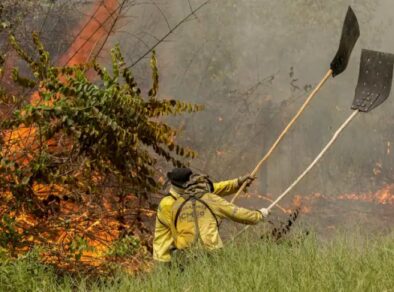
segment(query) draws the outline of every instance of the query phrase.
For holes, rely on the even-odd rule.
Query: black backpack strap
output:
[[[195,235],[192,243],[193,245],[198,242],[203,242],[201,237],[200,234],[200,230],[198,222],[198,218],[197,214],[196,205],[197,198],[193,198],[192,201],[193,216],[194,220],[195,230]]]
[[[216,215],[215,214],[211,208],[202,198],[202,197],[200,198],[196,198],[196,200],[203,204],[211,213],[215,220],[217,225],[218,228],[219,226],[220,225]]]
[[[170,227],[162,221],[159,217],[160,216],[156,216],[157,220],[163,225],[168,228]]]
[[[185,199],[181,204],[177,210],[176,213],[174,221],[175,230],[177,228],[177,224],[180,213],[185,204],[193,197],[188,197],[190,198]]]
[[[167,196],[172,197],[175,201],[177,198],[175,196],[170,193],[169,193],[165,196]]]
[[[177,228],[177,224],[180,213],[185,204],[191,199],[193,199],[200,202],[201,203],[208,209],[214,218],[218,228],[220,225],[219,220],[211,208],[202,198],[204,196],[202,196],[199,198],[195,196],[193,196],[188,198],[183,202],[181,204],[177,210],[174,221],[174,225],[176,229]]]
[[[177,224],[180,213],[180,212],[184,206],[188,201],[191,201],[192,203],[192,208],[193,216],[194,220],[195,232],[194,238],[192,244],[193,245],[200,240],[202,240],[200,234],[197,214],[196,207],[196,201],[201,201],[196,198],[197,197],[192,196],[188,198],[187,198],[179,207],[176,213],[174,225],[175,225],[175,228],[177,228]]]

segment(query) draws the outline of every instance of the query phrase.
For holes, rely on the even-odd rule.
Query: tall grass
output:
[[[153,272],[137,276],[119,275],[113,278],[90,280],[82,278],[56,277],[54,271],[26,259],[0,264],[0,291],[7,291],[394,291],[394,235],[367,239],[352,235],[351,236],[341,235],[330,241],[320,242],[312,236],[300,241],[289,241],[279,244],[266,241],[258,241],[245,237],[221,250],[213,253],[197,252],[185,258],[178,258],[171,267],[158,266]]]

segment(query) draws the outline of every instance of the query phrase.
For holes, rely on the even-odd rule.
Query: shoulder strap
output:
[[[160,216],[156,216],[157,220],[163,225],[168,228],[170,227],[162,221],[159,217]]]
[[[200,230],[198,222],[198,218],[196,208],[196,204],[197,198],[193,198],[192,201],[193,216],[194,220],[195,230],[195,235],[192,244],[193,245],[198,242],[203,242],[201,237],[200,234]]]
[[[177,210],[174,221],[174,225],[176,229],[177,228],[177,224],[180,213],[185,204],[190,200],[193,199],[200,202],[201,203],[208,209],[214,218],[218,227],[220,225],[216,215],[215,214],[211,208],[202,198],[205,194],[200,197],[200,198],[196,196],[192,196],[184,200],[181,204]]]
[[[175,201],[177,198],[169,192],[166,196],[172,197]]]
[[[190,198],[185,199],[178,208],[176,212],[175,218],[174,220],[174,224],[175,228],[177,228],[177,224],[180,213],[184,206],[192,197],[188,197]]]
[[[218,228],[219,226],[220,225],[216,215],[214,213],[210,206],[202,199],[202,197],[200,198],[196,198],[196,200],[203,204],[210,212],[214,218],[216,222]]]

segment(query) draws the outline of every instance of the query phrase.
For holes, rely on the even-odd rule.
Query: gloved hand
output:
[[[267,218],[270,213],[270,210],[266,209],[267,208],[263,208],[259,210],[263,216],[263,218]]]
[[[256,178],[255,176],[252,176],[248,174],[249,175],[242,176],[238,178],[238,186],[241,187],[246,181],[246,187],[249,187],[251,184]]]

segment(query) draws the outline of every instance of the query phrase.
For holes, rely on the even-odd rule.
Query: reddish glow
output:
[[[348,193],[340,194],[336,196],[327,196],[320,193],[315,193],[308,195],[303,195],[299,194],[292,197],[291,203],[288,208],[284,207],[287,204],[282,202],[282,205],[276,205],[276,208],[280,209],[284,213],[291,213],[294,208],[299,208],[301,213],[306,214],[313,212],[313,204],[321,200],[330,201],[334,202],[337,201],[351,201],[371,204],[376,205],[394,205],[394,184],[386,185],[379,190],[375,192],[361,193]],[[265,195],[265,196],[253,193],[242,194],[242,198],[252,200],[257,198],[258,199],[266,201],[270,203],[274,202],[275,196],[271,195]]]
[[[60,64],[75,65],[84,63],[89,61],[89,60],[97,46],[101,45],[101,43],[107,35],[110,26],[117,15],[116,14],[118,7],[118,2],[115,0],[103,0],[101,1],[97,1],[93,9],[94,13],[94,17],[89,17],[85,19],[76,31],[78,33],[76,38],[67,51],[60,59]]]
[[[85,237],[88,241],[88,245],[94,247],[94,251],[84,251],[81,261],[97,266],[103,263],[105,252],[112,241],[118,237],[121,224],[115,219],[116,213],[109,202],[105,200],[102,217],[96,218],[89,218],[92,214],[85,210],[81,210],[79,203],[61,200],[60,203],[53,203],[54,207],[58,206],[57,219],[67,221],[72,228],[67,230],[56,225],[52,226],[49,220],[48,231],[38,232],[36,237],[32,235],[27,239],[36,244],[44,237],[48,243],[60,244],[67,247],[77,234]],[[92,16],[88,16],[76,29],[76,37],[68,50],[59,60],[59,65],[76,65],[88,62],[95,50],[102,45],[114,20],[117,16],[118,2],[114,0],[97,0],[92,10]],[[27,128],[23,126],[15,130],[3,133],[6,144],[3,151],[9,153],[16,153],[18,163],[29,163],[33,153],[38,149],[39,143],[36,136],[37,129],[33,127]],[[68,192],[58,185],[43,185],[35,184],[32,189],[39,200],[45,200],[51,194],[60,196]],[[22,233],[24,229],[34,229],[40,226],[38,219],[22,210],[10,215],[15,216],[18,223],[18,231]],[[39,90],[31,95],[31,103],[41,103]],[[11,192],[6,192],[1,195],[7,201],[13,200]],[[142,209],[138,211],[151,217],[154,213],[149,210]],[[59,146],[56,141],[49,141],[48,143],[52,150]],[[51,259],[51,255],[44,255],[47,261],[57,262],[56,258]],[[13,60],[12,57],[6,60]],[[67,147],[65,144],[60,147]]]
[[[390,184],[392,185],[387,185],[385,186],[381,189],[374,193],[354,194],[356,193],[350,194],[344,194],[337,197],[338,200],[342,200],[355,201],[371,203],[377,204],[388,205],[394,205],[394,184]]]
[[[310,213],[311,209],[310,207],[306,206],[303,202],[302,196],[298,195],[294,196],[293,202],[292,202],[294,206],[300,209],[300,212],[306,214],[306,213]]]
[[[301,207],[301,213],[310,213],[312,210],[312,206],[313,202],[320,200],[333,201],[350,201],[367,203],[377,205],[394,205],[394,184],[389,184],[391,185],[386,185],[379,190],[375,192],[361,193],[348,193],[342,194],[335,196],[325,196],[320,193],[315,193],[311,195],[298,195],[294,196],[292,203],[294,207]]]

